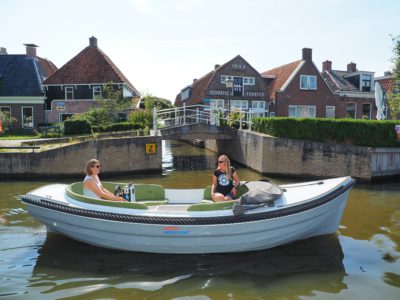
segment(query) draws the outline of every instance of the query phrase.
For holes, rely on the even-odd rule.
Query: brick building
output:
[[[0,48],[0,110],[2,113],[12,117],[17,122],[10,124],[2,124],[6,127],[14,129],[26,129],[30,130],[36,128],[41,123],[45,122],[45,96],[42,84],[43,80],[52,75],[58,69],[50,60],[39,57],[36,50],[38,46],[34,44],[25,44],[26,48],[26,54],[8,54],[6,48]]]
[[[324,80],[315,64],[312,62],[312,49],[303,47],[301,59],[273,69],[266,71],[261,74],[268,81],[268,88],[269,96],[272,101],[271,109],[272,115],[280,116],[303,117],[339,117],[331,112],[335,112],[335,108],[338,104],[339,100],[337,96],[333,94]]]
[[[104,52],[98,47],[96,38],[92,36],[89,40],[89,45],[64,65],[56,72],[44,81],[46,100],[46,121],[52,123],[61,122],[70,116],[77,113],[83,113],[99,105],[94,99],[103,97],[102,96],[105,85],[110,85],[117,89],[122,90],[124,97],[135,99],[140,97],[139,93],[136,89],[125,76]],[[127,118],[124,112],[125,116],[121,116],[122,119]]]
[[[243,111],[247,111],[251,110],[260,116],[264,116],[269,109],[269,101],[266,82],[256,70],[246,61],[239,55],[222,65],[215,65],[214,69],[199,79],[194,79],[192,84],[185,87],[181,91],[176,97],[175,102],[175,106],[200,104],[229,109],[233,107],[239,108]],[[226,83],[230,81],[232,83],[231,87]]]
[[[321,74],[331,90],[333,94],[337,96],[339,100],[335,106],[335,117],[340,118],[352,118],[375,119],[377,110],[375,103],[374,82],[374,72],[368,71],[359,71],[355,63],[352,62],[347,65],[347,69],[344,71],[332,69],[332,62],[328,60],[322,63],[322,72]]]

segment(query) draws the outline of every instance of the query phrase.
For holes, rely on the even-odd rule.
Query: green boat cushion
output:
[[[190,206],[187,210],[190,211],[208,211],[217,210],[232,209],[233,205],[235,202],[233,199],[232,201],[214,202],[210,203],[206,203],[194,204]]]
[[[111,201],[102,199],[98,199],[85,196],[81,195],[83,194],[83,184],[82,182],[78,182],[67,186],[66,189],[66,194],[70,197],[76,200],[87,203],[92,204],[107,206],[126,208],[137,209],[148,209],[148,207],[143,203],[134,202],[126,203],[128,202]]]
[[[203,195],[203,199],[208,200],[212,200],[211,191],[211,186],[207,186],[204,190]]]

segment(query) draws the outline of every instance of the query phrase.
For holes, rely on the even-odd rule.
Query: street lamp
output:
[[[233,85],[233,80],[229,77],[225,80],[225,84],[228,92],[227,99],[228,110],[230,109],[229,100],[230,91],[232,91]]]

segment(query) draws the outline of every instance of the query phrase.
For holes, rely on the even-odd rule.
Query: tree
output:
[[[108,83],[103,90],[103,97],[95,100],[100,104],[101,113],[97,108],[97,112],[94,114],[102,117],[107,119],[97,123],[107,123],[111,124],[117,121],[117,113],[125,110],[131,108],[131,102],[132,104],[131,98],[124,98],[123,95],[122,89],[117,89],[112,83]]]
[[[387,97],[390,109],[390,114],[392,119],[398,119],[400,116],[400,35],[393,37],[392,35],[392,40],[394,44],[393,51],[394,57],[390,60],[393,64],[393,74],[395,78],[395,85],[392,91],[387,94]]]
[[[147,95],[143,97],[141,101],[141,108],[144,108],[148,110],[152,110],[155,106],[158,109],[162,109],[171,108],[173,107],[172,103],[168,100],[167,99],[159,98],[151,95]]]

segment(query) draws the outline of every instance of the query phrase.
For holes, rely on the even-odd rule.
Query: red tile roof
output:
[[[44,70],[46,72],[47,76],[48,77],[55,73],[58,69],[54,64],[54,63],[47,59],[43,58],[37,56],[36,58],[37,58],[41,66]]]
[[[379,82],[381,85],[382,89],[386,92],[392,92],[396,85],[396,81],[394,76],[390,76],[392,77],[384,77],[380,79],[381,78],[375,78],[375,80]]]
[[[97,47],[88,46],[69,61],[51,76],[44,81],[43,85],[63,84],[61,85],[70,84],[94,84],[103,83],[105,84],[110,82],[117,83],[124,83],[137,92],[137,91],[134,87],[107,55]]]
[[[302,61],[303,60],[300,60],[293,62],[261,73],[262,76],[266,78],[270,78],[272,74],[273,75],[277,76],[275,78],[269,86],[268,91],[270,99],[275,100],[275,97],[276,91],[279,91],[295,70]]]
[[[215,72],[215,70],[212,70],[212,71],[205,75],[201,78],[196,81],[191,85],[192,89],[192,91],[190,97],[184,101],[181,101],[181,93],[178,94],[175,100],[175,106],[180,106],[184,103],[187,105],[191,105],[199,103],[204,100],[204,93],[211,79]]]

